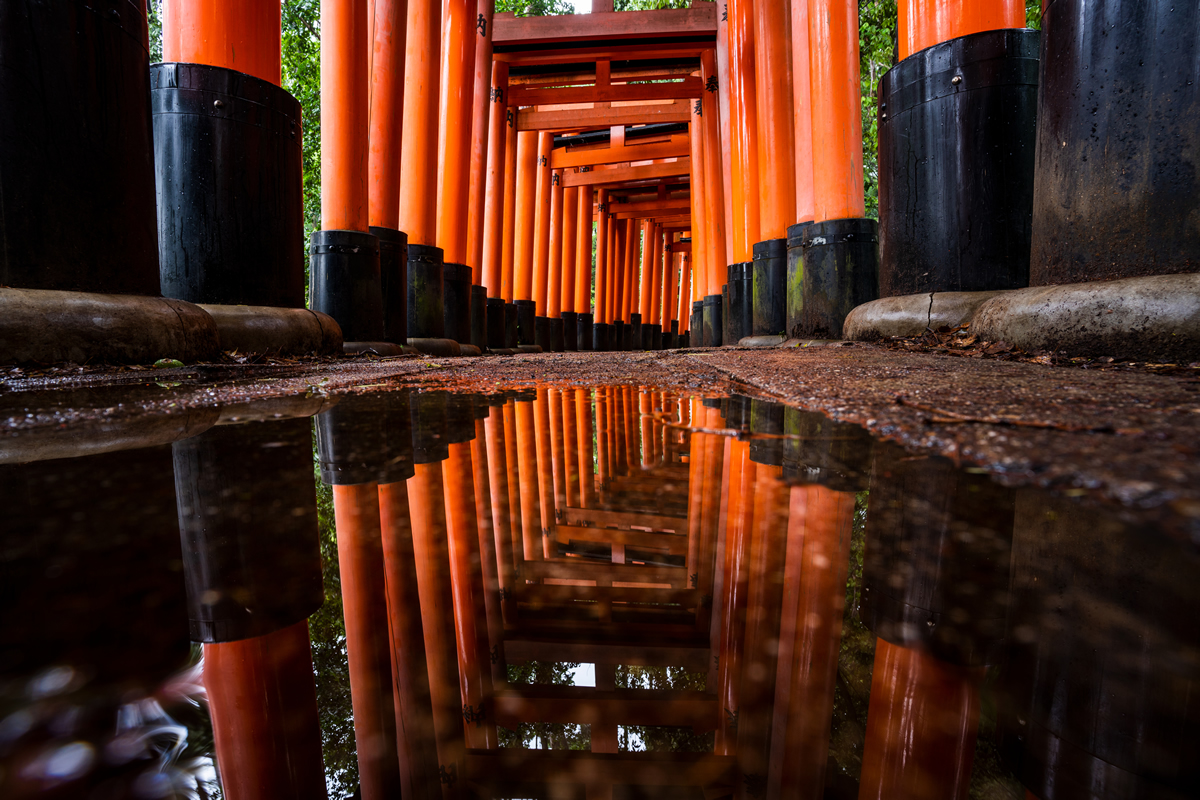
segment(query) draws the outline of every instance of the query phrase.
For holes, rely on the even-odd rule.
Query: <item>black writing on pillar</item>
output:
[[[579,172],[582,173],[586,173],[591,171],[591,167],[589,166],[584,166],[579,168]]]
[[[504,91],[502,88],[494,87],[491,93],[491,97],[492,101],[498,103],[503,102],[504,96]]]
[[[552,177],[552,186],[560,186],[560,175],[556,173]]]
[[[608,208],[607,204],[601,203],[598,207],[598,211],[602,213],[607,212]]]
[[[717,76],[710,76],[707,80],[705,86],[706,90],[711,93],[717,93],[719,86]]]
[[[766,792],[766,777],[758,774],[744,774],[743,779],[748,796],[754,798],[759,798],[765,796]]]
[[[545,166],[548,164],[548,160],[546,156],[539,156],[538,162],[539,166]]]
[[[505,601],[511,598],[512,594],[510,589],[506,588],[502,588],[499,590],[499,594],[501,601]]]
[[[721,20],[724,21],[728,21],[728,2],[723,5],[723,10]]]
[[[726,707],[727,723],[730,729],[734,732],[736,732],[738,728],[739,716],[739,712],[730,710]]]
[[[702,102],[700,99],[696,99],[694,105],[694,114],[702,117]]]
[[[457,781],[457,764],[450,764],[449,766],[445,765],[439,765],[439,776],[442,783],[451,786]]]
[[[690,582],[692,588],[697,588],[698,584],[698,573],[694,573],[689,576]]]
[[[509,108],[507,111],[506,119],[508,128],[512,128],[515,127],[515,117],[513,109]]]
[[[491,663],[495,664],[499,663],[500,658],[498,649],[499,645],[497,644],[492,647],[490,655],[491,655]]]
[[[477,26],[480,35],[486,37],[487,33],[487,21],[484,15],[482,13],[478,15],[477,22]]]
[[[477,727],[481,727],[482,723],[486,717],[484,707],[481,703],[477,710],[473,705],[463,704],[463,715],[464,719],[467,724],[473,724]]]

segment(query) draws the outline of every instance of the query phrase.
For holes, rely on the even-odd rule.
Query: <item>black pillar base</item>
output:
[[[551,352],[552,349],[551,344],[550,321],[549,317],[540,316],[536,316],[534,324],[535,326],[535,339],[534,344],[542,348],[542,352]]]
[[[609,349],[616,351],[621,351],[625,349],[624,345],[625,325],[624,320],[615,320],[612,324],[610,332],[611,340]]]
[[[718,347],[722,345],[723,322],[722,317],[722,295],[709,295],[703,299],[702,304],[701,347]]]
[[[408,250],[408,338],[446,338],[445,327],[445,308],[443,292],[443,277],[444,251],[436,246],[410,244]],[[346,336],[347,341],[353,340]]]
[[[726,324],[727,337],[724,344],[735,345],[743,338],[751,334],[753,323],[753,262],[742,262],[728,266],[729,318]]]
[[[805,338],[842,339],[842,324],[847,314],[856,306],[878,298],[878,241],[877,222],[864,218],[849,218],[816,223],[808,228],[803,244],[803,263],[802,312],[800,316],[798,335]]]
[[[632,323],[623,325],[622,334],[622,349],[626,351],[630,351],[634,349],[633,328]]]
[[[487,334],[488,314],[486,288],[482,286],[472,286],[470,294],[471,298],[471,306],[470,343],[484,351],[487,346]]]
[[[751,283],[752,307],[752,320],[749,335],[783,335],[786,329],[787,273],[787,239],[773,239],[754,244]]]
[[[535,302],[531,300],[516,300],[515,304],[517,312],[517,345],[536,345],[536,330],[535,326],[536,310]]]
[[[505,327],[506,317],[505,304],[502,298],[487,298],[486,303],[486,319],[487,345],[488,349],[505,349]]]
[[[368,231],[379,239],[381,291],[383,305],[385,341],[403,345],[407,342],[407,273],[408,245],[406,233],[385,227],[371,226]]]
[[[326,230],[314,232],[311,237],[311,274],[312,308],[333,317],[342,329],[343,341],[381,341],[384,337],[383,301],[380,277],[379,240],[373,234],[357,231]]]
[[[691,332],[689,331],[680,336],[678,346],[681,349],[688,349],[691,345]]]
[[[801,317],[803,312],[803,288],[804,282],[803,245],[808,229],[814,224],[811,220],[793,225],[788,228],[787,249],[787,268],[785,336],[791,338],[799,337]]]
[[[669,334],[664,332],[663,336],[664,340],[664,349],[677,349],[679,340],[679,320],[672,320]]]
[[[578,315],[574,312],[562,312],[563,344],[564,351],[569,352],[573,352],[578,350]]]
[[[703,300],[699,301],[693,301],[692,305],[690,331],[696,332],[698,338],[696,344],[698,345],[702,344],[703,334],[703,311],[704,305]],[[689,346],[691,341],[689,337]]]
[[[663,342],[662,329],[661,324],[650,325],[651,329],[651,344],[650,349],[655,350],[661,350]]]
[[[577,351],[591,351],[595,349],[594,344],[594,330],[593,319],[594,315],[590,312],[583,312],[577,314]]]
[[[471,343],[471,268],[465,265],[448,262],[443,265],[443,288],[445,337],[465,345]]]
[[[736,340],[732,338],[732,332],[730,326],[731,315],[729,286],[727,282],[722,288],[721,303],[722,310],[721,314],[722,324],[722,346],[736,344]]]
[[[515,349],[518,345],[518,313],[516,303],[505,303],[505,325],[504,348],[509,349]]]
[[[564,320],[561,318],[552,318],[549,320],[550,332],[549,339],[551,352],[564,352],[565,348],[564,335]]]
[[[640,313],[631,313],[629,326],[630,330],[630,337],[629,335],[630,346],[626,349],[635,350],[645,349],[642,346],[642,319]]]
[[[611,349],[609,341],[611,326],[603,323],[595,323],[593,326],[593,349],[597,351],[607,351]]]
[[[639,344],[641,350],[646,351],[651,350],[653,343],[652,326],[648,323],[643,323],[641,326],[641,336]]]

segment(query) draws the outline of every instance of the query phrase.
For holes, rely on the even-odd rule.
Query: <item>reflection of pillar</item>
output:
[[[442,797],[428,669],[409,508],[407,481],[379,486],[380,515],[392,661],[393,691],[395,699],[397,744],[401,782],[401,796],[429,800]]]
[[[456,780],[462,774],[464,751],[464,724],[461,698],[453,596],[450,581],[448,535],[442,464],[436,461],[431,463],[416,463],[414,476],[407,483],[414,556],[438,761],[439,774]]]
[[[521,527],[523,546],[523,557],[525,561],[543,560],[543,514],[541,504],[541,492],[534,403],[529,400],[521,400],[515,403],[518,476],[522,478],[518,481],[520,498]]]
[[[817,800],[823,796],[845,599],[845,586],[855,499],[853,493],[835,492],[819,486],[798,486],[790,489],[790,514],[788,523],[777,681],[774,708],[774,732],[771,744],[769,794],[800,800]]]
[[[627,466],[626,472],[630,474],[639,463],[637,427],[638,407],[636,402],[635,388],[631,386],[623,386],[621,390],[624,413],[623,432],[624,439],[625,459]]]
[[[518,567],[524,559],[524,527],[522,507],[521,480],[507,480],[509,507],[510,530],[512,546],[514,567]],[[510,474],[520,476],[520,461],[517,432],[517,403],[513,401],[505,404],[503,411],[504,446]]]
[[[628,415],[625,399],[624,387],[610,387],[610,397],[612,420],[613,445],[612,454],[612,471],[615,476],[621,476],[628,475],[631,464],[626,445],[626,420]]]
[[[553,534],[557,524],[556,497],[554,482],[553,450],[551,441],[548,390],[544,388],[539,388],[533,406],[535,416],[534,423],[536,434],[536,472],[529,474],[536,474],[540,515],[542,544],[544,554],[547,558],[555,556]]]
[[[641,461],[643,468],[651,468],[654,464],[653,439],[654,435],[653,402],[651,392],[644,390],[639,393]]]
[[[860,784],[859,800],[905,797],[917,800],[962,800],[967,798],[979,719],[979,689],[983,674],[981,669],[959,667],[942,662],[919,650],[897,646],[877,639]]]
[[[504,621],[515,621],[515,600],[510,598],[515,585],[515,559],[513,543],[513,518],[510,507],[510,475],[504,418],[504,406],[492,406],[488,417],[484,422],[486,433],[486,461],[488,468],[492,524],[494,532],[494,551],[496,558],[499,594]],[[502,648],[502,643],[498,637],[492,641]],[[486,548],[481,547],[481,552],[486,552]]]
[[[596,502],[595,469],[593,442],[592,402],[589,389],[576,390],[576,410],[579,474],[580,508],[593,508]]]
[[[277,631],[248,639],[204,645],[204,677],[216,753],[224,796],[234,800],[257,800],[261,798],[311,798],[323,800],[326,796],[319,721],[307,622],[302,621]]]
[[[563,398],[564,392],[555,389],[547,391],[547,399],[549,410],[549,429],[551,445],[554,507],[559,513],[567,507],[567,485],[564,440],[565,436],[563,413],[564,407]]]
[[[749,585],[748,552],[754,508],[752,500],[757,466],[748,459],[748,442],[733,442],[729,469],[729,503],[724,561],[725,584],[721,605],[722,632],[720,642],[717,691],[721,714],[716,740],[717,753],[727,755],[736,755],[737,733],[740,709],[742,660],[745,639],[746,613]]]
[[[564,509],[571,507],[581,507],[580,492],[579,450],[577,424],[577,406],[576,395],[580,390],[562,389],[561,396],[563,427],[562,438],[564,449],[563,459],[564,463]]]
[[[448,538],[449,569],[453,602],[454,628],[457,638],[458,661],[463,718],[466,723],[466,746],[473,748],[495,748],[496,733],[492,701],[492,685],[483,574],[481,567],[479,546],[480,528],[477,515],[471,443],[457,443],[449,445],[449,456],[443,466],[443,481]]]
[[[611,471],[609,435],[610,437],[609,408],[606,387],[597,387],[595,391],[595,398],[596,440],[597,450],[596,469],[599,489],[603,491],[607,489]]]

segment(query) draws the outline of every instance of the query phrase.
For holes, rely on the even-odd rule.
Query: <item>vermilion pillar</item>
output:
[[[487,416],[475,419],[475,436],[470,445],[474,479],[476,515],[478,520],[477,532],[478,538],[477,565],[482,575],[482,597],[486,618],[486,629],[479,629],[484,635],[482,642],[486,662],[490,662],[491,686],[489,697],[497,684],[504,685],[507,681],[507,668],[504,653],[504,632],[498,550],[497,517],[493,503],[495,497],[491,490],[491,472],[489,466],[487,421],[495,414],[499,415],[500,409],[494,405],[486,410]],[[503,519],[501,525],[507,534],[508,529],[507,508],[502,511]],[[494,717],[488,724],[494,729]]]
[[[379,486],[380,517],[387,596],[392,663],[393,691],[395,697],[397,742],[403,796],[433,800],[442,796],[438,770],[438,760],[419,594],[406,481]]]
[[[607,322],[607,307],[606,303],[607,281],[608,274],[607,269],[609,249],[609,234],[608,189],[600,189],[597,194],[596,261],[595,290],[595,319],[598,324]]]
[[[483,284],[488,290],[489,298],[504,298],[503,290],[502,271],[504,263],[504,226],[506,198],[505,194],[507,151],[507,106],[506,101],[509,69],[507,62],[495,61],[492,66],[491,82],[492,88],[488,128],[486,196],[482,210],[484,233],[482,258]]]
[[[369,225],[367,176],[368,144],[368,112],[367,9],[366,0],[333,0],[321,6],[322,47],[321,52],[321,102],[323,111],[321,172],[322,188],[322,225],[325,230],[349,230],[366,232]]]
[[[448,545],[448,533],[442,463],[415,464],[415,475],[407,481],[413,547],[433,717],[439,772],[461,775],[465,752],[463,715]]]
[[[408,234],[410,245],[437,246],[437,189],[441,52],[441,0],[409,0],[408,13],[400,190],[400,228]],[[331,108],[322,103],[327,115]],[[322,85],[323,100],[326,87]]]
[[[474,87],[472,94],[471,159],[468,211],[466,263],[475,268],[474,283],[486,286],[483,280],[484,259],[483,255],[487,216],[486,201],[490,148],[492,137],[490,126],[490,111],[492,107],[493,68],[492,27],[495,0],[477,0],[477,16],[473,23],[476,37],[475,54]]]
[[[549,164],[553,141],[553,135],[548,132],[537,132],[537,143],[535,199],[534,247],[532,289],[537,311],[539,316],[547,316],[548,279],[550,244],[551,187],[552,176]]]
[[[758,119],[758,193],[760,205],[760,236],[755,241],[786,238],[788,226],[796,222],[794,103],[789,27],[791,13],[786,3],[755,0],[753,9],[756,103]]]
[[[738,716],[740,712],[741,684],[740,678],[743,665],[746,617],[749,587],[748,557],[753,513],[753,491],[757,465],[748,458],[749,442],[734,441],[731,445],[731,456],[728,469],[728,506],[723,571],[726,579],[721,600],[721,626],[717,692],[722,714],[716,738],[716,753],[727,755],[736,754]]]
[[[662,313],[663,282],[666,267],[664,262],[670,260],[665,257],[664,237],[661,224],[656,224],[655,229],[654,242],[655,246],[651,287],[651,325],[661,325],[663,320]]]
[[[760,231],[758,148],[758,121],[756,107],[755,43],[754,32],[754,5],[765,0],[731,0],[728,4],[729,74],[732,203],[734,207],[733,258],[735,263],[751,261],[752,245],[761,240]],[[838,90],[849,96],[848,85],[839,85]]]
[[[640,271],[639,312],[644,324],[651,324],[652,314],[650,308],[652,300],[652,271],[654,224],[652,220],[644,220],[641,227],[643,242]]]
[[[518,568],[523,560],[524,547],[523,538],[524,519],[521,502],[521,480],[508,480],[507,484],[508,488],[510,527],[514,569]],[[507,402],[503,409],[503,439],[507,463],[515,474],[519,474],[520,466],[520,455],[518,443],[516,409],[516,402]],[[515,610],[515,601],[511,608]]]
[[[731,115],[735,112],[731,105],[729,23],[729,16],[727,6],[718,21],[717,46],[715,56],[718,81],[718,96],[720,108],[720,137],[719,160],[724,200],[723,209],[726,237],[726,254],[720,266],[720,285],[726,282],[726,265],[736,262],[734,244],[736,214],[734,210],[735,196],[732,180],[732,164],[733,160]]]
[[[541,507],[540,477],[534,404],[528,401],[516,402],[516,436],[518,473],[521,477],[519,484],[523,557],[525,561],[543,560],[543,515]]]
[[[303,621],[276,632],[246,640],[204,645],[204,682],[207,691],[216,752],[225,797],[235,800],[299,798],[317,800],[326,798],[319,723],[307,622]]]
[[[579,314],[591,313],[593,221],[593,191],[590,185],[580,186],[577,210],[577,220],[575,296],[575,311]]]
[[[575,289],[577,276],[577,269],[579,229],[579,215],[580,191],[576,186],[564,190],[561,216],[563,229],[562,239],[560,304],[561,311],[573,313],[580,310],[576,303]],[[575,330],[566,330],[567,341],[572,341],[575,334]],[[567,349],[575,349],[569,345]]]
[[[399,194],[401,147],[403,124],[404,79],[408,0],[371,0],[368,9],[368,30],[372,38],[370,53],[369,132],[369,225],[397,229],[399,222]]]
[[[538,501],[540,512],[540,536],[544,556],[548,558],[555,556],[553,535],[556,527],[556,512],[553,467],[553,452],[550,431],[549,401],[546,388],[539,388],[533,405],[536,459],[537,470],[533,473],[537,476]]]
[[[361,790],[364,799],[383,799],[395,796],[401,789],[396,733],[396,717],[391,678],[392,665],[389,644],[383,547],[381,535],[379,495],[377,483],[332,486],[337,534],[338,554],[357,755]]]
[[[1025,27],[1026,5],[1020,0],[899,0],[898,5],[898,58],[903,59],[916,52],[944,41],[983,31]]]
[[[860,800],[905,797],[919,800],[964,799],[968,794],[979,721],[979,689],[983,676],[983,668],[962,668],[942,662],[916,649],[904,648],[877,638],[859,793]]]
[[[791,36],[793,107],[793,126],[795,139],[796,195],[796,218],[800,223],[814,220],[814,194],[812,121],[809,19],[809,0],[801,0],[791,5]]]
[[[162,27],[163,61],[211,65],[247,73],[276,85],[281,85],[281,16],[279,3],[271,0],[219,0],[215,2],[201,2],[197,0],[176,0],[164,4]]]
[[[548,260],[546,277],[547,289],[545,316],[555,319],[561,317],[562,301],[564,238],[564,189],[562,185],[562,170],[551,173],[549,192],[550,196],[548,250]]]
[[[506,303],[512,303],[515,299],[516,269],[516,202],[518,138],[515,122],[515,109],[505,106],[504,113],[506,129],[505,138],[505,156],[501,251],[501,288],[502,296]]]
[[[613,238],[613,278],[610,296],[610,301],[612,305],[611,322],[615,322],[619,319],[624,321],[622,302],[624,295],[624,285],[626,278],[626,263],[628,232],[628,220],[615,220],[611,223],[614,227]]]
[[[564,509],[571,507],[580,507],[580,478],[578,464],[579,451],[578,441],[576,389],[564,389],[561,394],[563,429],[564,489]]]
[[[593,440],[592,401],[588,390],[577,390],[575,395],[578,451],[580,507],[591,508],[595,506],[596,498],[595,476],[593,456]]]
[[[702,100],[701,133],[703,140],[703,156],[705,209],[702,217],[694,217],[694,224],[705,226],[705,263],[697,267],[703,275],[704,296],[719,295],[724,268],[729,257],[727,241],[728,231],[726,223],[726,194],[724,189],[721,148],[721,114],[716,66],[716,53],[706,50],[701,56],[701,74],[706,86]]]
[[[691,161],[690,192],[692,228],[692,247],[694,260],[703,266],[707,263],[705,254],[709,235],[707,211],[707,188],[704,164],[703,105],[701,100],[696,110],[700,113],[693,115],[690,127]],[[700,300],[707,293],[706,287],[698,285],[699,294],[693,299]]]
[[[552,464],[555,519],[558,512],[565,509],[567,504],[565,450],[564,440],[565,436],[563,412],[563,393],[553,389],[547,393],[549,424],[549,430]]]
[[[496,567],[501,595],[501,611],[504,621],[513,622],[516,618],[516,604],[511,594],[515,587],[515,563],[512,535],[512,513],[509,500],[510,486],[509,466],[504,419],[504,407],[492,407],[489,416],[484,422],[485,426],[490,498],[495,546]]]
[[[476,0],[446,0],[443,11],[439,117],[440,121],[437,170],[438,182],[436,203],[437,245],[443,249],[446,262],[467,265],[467,236],[471,163],[471,149],[477,32],[476,23]]]
[[[680,274],[680,286],[678,294],[678,301],[677,318],[680,324],[680,334],[685,333],[689,330],[690,316],[688,310],[690,300],[695,296],[695,289],[691,287],[693,282],[692,269],[693,260],[688,253],[683,253]],[[693,247],[695,234],[693,230]]]
[[[629,322],[635,306],[634,299],[634,287],[637,283],[638,273],[637,265],[640,248],[640,227],[637,220],[626,220],[626,254],[625,258],[626,270],[626,277],[623,283],[624,287],[622,303],[622,310],[624,321]]]
[[[537,132],[522,131],[517,134],[517,160],[514,236],[514,300],[534,301],[534,259],[536,212],[536,190],[538,167],[538,136]]]
[[[619,277],[618,272],[619,251],[618,246],[618,231],[619,227],[614,213],[610,210],[606,215],[607,219],[607,241],[606,245],[607,253],[605,269],[605,322],[610,325],[615,321],[617,309],[615,301]]]
[[[816,221],[862,217],[865,209],[863,194],[861,104],[859,96],[859,51],[857,7],[837,0],[809,0],[810,72],[813,153],[814,175],[814,216]]]
[[[663,278],[662,299],[662,323],[664,330],[669,331],[674,314],[674,300],[675,296],[678,265],[678,254],[672,250],[668,250]]]

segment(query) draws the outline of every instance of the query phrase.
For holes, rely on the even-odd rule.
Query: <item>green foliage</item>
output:
[[[590,751],[591,744],[590,725],[565,723],[521,723],[516,729],[498,728],[499,741],[501,748]],[[549,685],[566,686],[573,685],[573,672],[581,665],[570,662],[549,662],[532,661],[507,664],[508,681],[514,685]]]
[[[534,16],[574,14],[574,6],[566,0],[496,0],[495,7],[495,13],[511,12],[519,16]]]
[[[162,6],[163,0],[147,0],[147,10],[149,33],[150,63],[157,63],[163,61],[162,44]]]
[[[282,82],[285,89],[298,99],[302,108],[302,151],[304,230],[304,253],[308,252],[308,243],[313,232],[321,229],[321,127],[320,104],[320,0],[283,0],[281,10],[281,29]],[[305,273],[308,273],[308,261],[305,257]]]
[[[1026,0],[1026,27],[1041,30],[1042,8],[1042,0]]]
[[[614,0],[614,11],[631,11],[665,9],[685,9],[691,7],[691,0]]]
[[[896,0],[859,0],[860,71],[863,139],[863,174],[866,209],[865,216],[878,219],[878,137],[876,111],[878,99],[877,95],[880,78],[895,63],[897,20]]]
[[[660,752],[712,752],[714,744],[714,732],[698,733],[686,727],[634,726],[618,726],[618,750],[622,752],[637,751]],[[616,666],[615,687],[626,689],[647,689],[689,691],[704,691],[707,686],[707,675],[703,673],[692,673],[681,667],[660,666],[656,667],[626,666]]]
[[[334,513],[331,487],[324,485],[317,476],[317,508],[325,599],[323,605],[309,620],[309,625],[326,779],[331,798],[346,798],[356,793],[359,781],[350,687]]]

